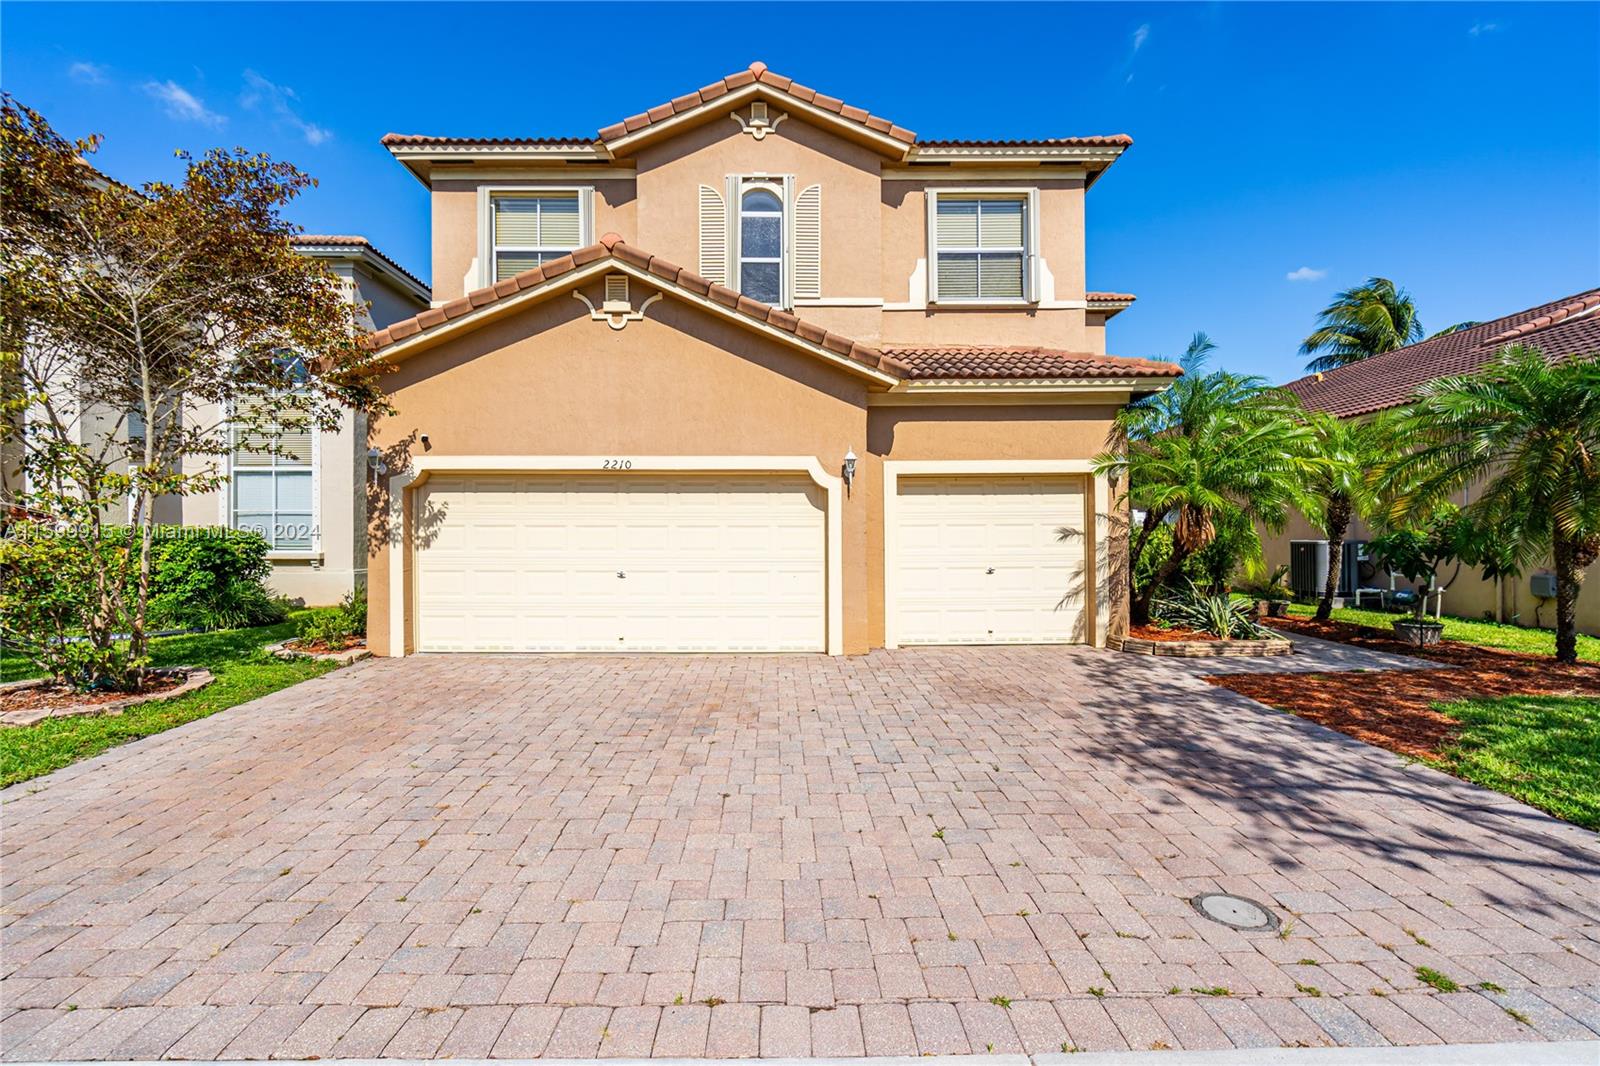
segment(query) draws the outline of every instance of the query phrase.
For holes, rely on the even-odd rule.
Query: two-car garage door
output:
[[[418,490],[414,517],[416,647],[422,651],[821,651],[826,647],[825,493],[804,475],[514,475],[434,476]]]

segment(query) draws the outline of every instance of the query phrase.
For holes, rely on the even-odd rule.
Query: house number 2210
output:
[[[628,470],[633,468],[633,461],[629,459],[613,458],[613,459],[604,459],[602,469],[611,470]]]

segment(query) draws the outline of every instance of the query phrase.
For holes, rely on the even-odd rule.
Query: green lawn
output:
[[[1527,628],[1480,620],[1470,620],[1447,615],[1442,618],[1445,638],[1488,647],[1547,656],[1554,656],[1554,631]],[[1382,629],[1385,633],[1392,633],[1391,622],[1403,615],[1370,609],[1343,608],[1333,610],[1332,620]],[[1581,660],[1600,662],[1600,638],[1578,634],[1578,655]],[[1289,607],[1290,615],[1309,618],[1315,611],[1315,606],[1294,604]]]
[[[333,670],[334,665],[306,660],[284,661],[262,654],[263,646],[295,635],[294,620],[277,626],[162,638],[152,642],[153,666],[191,665],[209,667],[217,678],[211,685],[178,699],[143,704],[116,716],[50,719],[31,726],[0,729],[0,789],[42,775],[125,742],[159,733]],[[21,660],[0,657],[0,675],[9,680],[35,675]]]
[[[1600,830],[1600,698],[1514,696],[1436,704],[1436,709],[1463,723],[1461,734],[1434,764],[1455,776],[1504,793],[1587,829]]]

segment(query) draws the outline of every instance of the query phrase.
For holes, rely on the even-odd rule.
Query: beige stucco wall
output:
[[[845,496],[842,513],[843,645],[848,654],[883,644],[882,493],[884,458],[1088,458],[1101,448],[1113,406],[946,407],[924,410],[868,406],[873,389],[864,379],[802,351],[711,315],[670,294],[651,306],[646,318],[617,332],[588,318],[587,309],[569,293],[561,293],[400,361],[384,381],[396,413],[373,424],[372,437],[392,475],[404,470],[428,434],[428,456],[813,456],[827,473],[837,473],[850,448],[860,456],[854,489]],[[377,654],[389,654],[389,569],[402,532],[391,527],[385,489],[374,489],[370,506],[370,641]],[[647,287],[634,280],[633,298],[642,303]],[[598,304],[600,285],[584,290]]]
[[[1532,568],[1521,578],[1500,583],[1484,580],[1477,569],[1463,565],[1448,586],[1443,597],[1443,610],[1447,614],[1470,619],[1495,618],[1527,626],[1554,627],[1554,600],[1539,601],[1531,595],[1528,575],[1549,567],[1546,560],[1540,567]],[[1295,512],[1281,534],[1263,533],[1263,549],[1268,569],[1289,563],[1291,540],[1324,540],[1326,535]],[[1600,562],[1587,570],[1577,607],[1577,624],[1580,631],[1600,636]],[[1368,525],[1358,519],[1353,522],[1347,537],[1351,540],[1370,540],[1374,534]],[[1439,579],[1448,582],[1456,568],[1452,565],[1441,569]],[[1387,589],[1389,580],[1381,574],[1371,584]],[[1395,577],[1396,588],[1410,587],[1405,578]],[[1466,502],[1463,494],[1456,502]]]
[[[558,167],[525,165],[477,179],[465,174],[434,178],[432,197],[434,302],[447,302],[484,283],[479,267],[480,187],[594,186],[594,236],[612,231],[643,250],[699,271],[699,188],[705,184],[723,195],[728,174],[794,174],[796,191],[822,186],[822,298],[798,302],[795,311],[804,319],[870,344],[1036,344],[1079,351],[1105,351],[1104,318],[1081,307],[1085,292],[1084,180],[1019,166],[1012,176],[909,178],[884,171],[896,161],[793,115],[759,142],[722,114],[651,145],[614,165],[626,178],[572,177]],[[1037,260],[1041,286],[1039,305],[1013,308],[928,308],[926,275],[928,250],[926,190],[930,188],[1038,188]]]

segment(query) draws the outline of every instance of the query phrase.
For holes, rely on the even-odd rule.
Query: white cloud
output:
[[[103,84],[107,79],[109,68],[105,65],[84,61],[78,61],[70,64],[67,70],[67,74],[72,80],[85,84]]]
[[[252,110],[265,107],[281,122],[298,131],[308,144],[314,146],[321,145],[333,137],[332,131],[306,119],[295,109],[294,103],[299,101],[297,95],[292,88],[275,84],[253,70],[245,70],[244,79],[247,87],[240,99],[241,106]]]
[[[1321,280],[1327,276],[1327,271],[1307,266],[1303,266],[1286,274],[1286,280],[1293,282]]]
[[[1150,23],[1144,23],[1137,28],[1132,35],[1132,48],[1134,52],[1139,51],[1148,39],[1151,30]]]
[[[1498,32],[1501,28],[1500,24],[1493,22],[1483,22],[1481,21],[1473,24],[1468,30],[1469,36],[1478,37],[1487,34]]]
[[[207,108],[200,99],[175,82],[169,80],[164,82],[148,82],[142,87],[149,95],[162,102],[169,117],[183,121],[192,121],[219,128],[226,123],[226,117]]]

